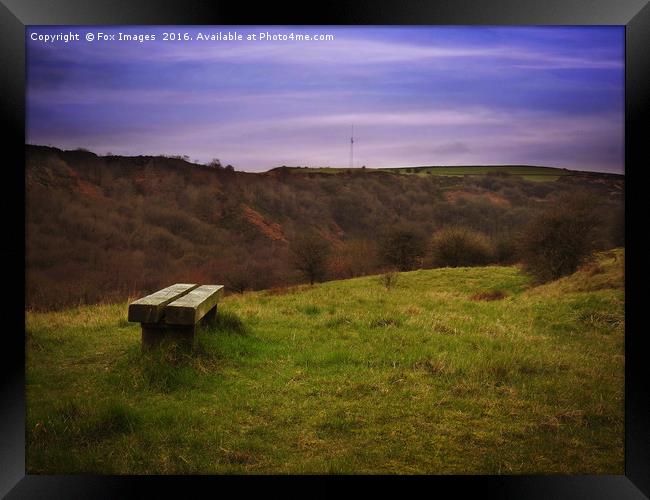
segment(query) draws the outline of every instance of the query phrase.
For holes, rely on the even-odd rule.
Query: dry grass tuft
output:
[[[495,290],[491,291],[486,291],[477,293],[470,296],[470,300],[481,301],[487,301],[500,300],[505,298],[509,295],[507,293],[501,290]]]

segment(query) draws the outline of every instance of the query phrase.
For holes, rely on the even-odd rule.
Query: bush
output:
[[[495,239],[494,246],[494,257],[495,261],[501,264],[509,265],[516,262],[518,248],[517,247],[517,243],[515,238],[507,235],[503,235]]]
[[[312,231],[300,235],[290,243],[290,248],[293,258],[293,263],[296,269],[313,285],[315,281],[323,280],[326,274],[326,265],[328,257],[330,253],[330,245],[322,236]]]
[[[597,218],[595,209],[596,200],[593,196],[583,193],[565,194],[552,203],[553,205],[534,218],[525,229],[520,242],[520,252],[524,268],[538,282],[547,282],[575,272],[594,250],[596,243]]]
[[[435,267],[451,267],[484,265],[494,260],[494,249],[489,239],[482,233],[463,227],[449,227],[441,230],[434,234],[431,243],[431,258],[432,262]]]
[[[227,269],[222,275],[228,290],[242,294],[248,290],[256,290],[266,288],[273,282],[275,271],[272,262],[268,264],[260,263],[251,257],[248,262],[230,264]]]
[[[414,269],[426,252],[426,240],[424,235],[419,228],[413,225],[407,226],[397,226],[387,231],[380,244],[380,250],[382,258],[386,264],[396,267],[400,271],[408,271]]]
[[[397,282],[399,278],[399,273],[393,270],[389,270],[380,275],[379,279],[381,284],[388,290],[396,286]]]
[[[370,274],[378,269],[377,247],[371,241],[360,239],[340,243],[334,247],[327,264],[328,270],[328,275],[336,279],[346,279]]]

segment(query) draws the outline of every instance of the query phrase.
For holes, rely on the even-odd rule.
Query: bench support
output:
[[[209,311],[208,311],[202,320],[205,324],[212,324],[216,319],[217,315],[217,311],[218,305],[216,305]]]
[[[173,325],[162,323],[141,323],[142,335],[142,350],[148,350],[158,345],[165,340],[169,340],[178,343],[182,343],[193,347],[195,344],[195,338],[196,331],[200,323],[209,324],[215,320],[217,315],[217,306],[215,305],[202,319],[200,322],[194,325]]]
[[[195,338],[195,325],[168,325],[156,323],[142,323],[142,350],[148,350],[158,345],[165,340],[170,340],[174,342],[187,344],[193,347]]]

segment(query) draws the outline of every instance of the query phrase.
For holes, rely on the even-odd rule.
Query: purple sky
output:
[[[181,154],[205,163],[215,157],[239,170],[262,171],[281,165],[348,166],[350,127],[355,126],[355,166],[386,167],[423,165],[528,164],[623,173],[624,156],[624,27],[246,27],[45,27],[27,29],[27,142],[69,149],[83,147],[99,154]],[[334,41],[286,41],[246,40],[246,35],[263,33],[333,34]],[[85,41],[85,33],[155,34],[155,41]],[[227,32],[244,34],[243,41],[199,41],[196,34]],[[79,41],[42,42],[31,38],[68,32],[80,33]],[[163,32],[190,33],[192,41],[163,41]]]

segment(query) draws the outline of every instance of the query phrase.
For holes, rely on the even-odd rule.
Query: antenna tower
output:
[[[353,136],[354,134],[354,127],[353,124],[351,129],[350,146],[350,168],[353,168],[354,164],[353,148],[354,142]]]

